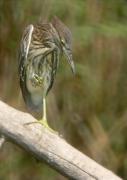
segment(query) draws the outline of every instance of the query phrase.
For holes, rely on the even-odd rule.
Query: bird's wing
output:
[[[54,77],[55,77],[59,62],[59,55],[58,51],[54,51],[56,50],[52,51],[51,58],[51,70],[52,68],[51,75],[51,79],[50,84],[48,88],[47,93],[49,92],[49,91],[52,87],[54,81]]]
[[[60,55],[58,51],[54,51],[53,53],[52,64],[52,68],[53,66],[52,71],[54,77],[56,74],[57,68],[58,70],[59,62],[59,57]]]
[[[31,40],[32,34],[34,29],[33,25],[28,25],[25,29],[22,37],[21,44],[21,48],[20,48],[22,55],[24,55],[25,58],[27,58],[28,53]]]
[[[27,63],[25,62],[27,62],[27,58],[29,50],[31,40],[32,34],[34,28],[33,25],[28,25],[25,29],[23,33],[20,45],[19,58],[19,75],[22,77],[23,74],[22,73],[24,67]]]
[[[20,86],[22,91],[23,97],[26,103],[28,104],[30,99],[30,95],[26,87],[26,70],[27,66],[28,58],[27,59],[28,54],[31,41],[33,29],[34,29],[33,25],[28,25],[25,29],[23,33],[20,46],[19,55],[19,70]]]

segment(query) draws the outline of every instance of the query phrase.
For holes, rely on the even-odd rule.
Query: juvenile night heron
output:
[[[34,25],[28,25],[24,31],[21,41],[19,59],[19,69],[20,85],[25,103],[33,110],[41,110],[43,104],[43,116],[41,120],[38,121],[44,125],[44,126],[48,127],[48,125],[46,115],[46,96],[52,87],[54,80],[55,75],[59,64],[59,60],[63,54],[65,55],[67,60],[71,67],[73,74],[75,71],[75,69],[72,57],[72,51],[71,47],[72,43],[71,33],[69,29],[56,17],[54,17],[51,22],[52,23],[42,23]]]

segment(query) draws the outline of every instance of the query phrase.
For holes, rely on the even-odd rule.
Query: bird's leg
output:
[[[48,125],[46,113],[46,100],[47,99],[43,98],[43,115],[42,119],[39,120],[39,124],[40,123],[46,127],[49,127],[50,128]]]
[[[38,123],[42,124],[43,126],[52,132],[58,134],[58,133],[51,128],[50,127],[48,124],[47,120],[46,111],[46,100],[47,99],[43,98],[43,116],[41,120],[38,120]]]
[[[42,119],[41,119],[37,121],[26,123],[24,124],[27,125],[35,123],[40,123],[41,124],[46,128],[52,132],[57,134],[57,132],[53,130],[53,129],[49,127],[47,120],[46,113],[46,100],[47,99],[43,98],[43,115]]]

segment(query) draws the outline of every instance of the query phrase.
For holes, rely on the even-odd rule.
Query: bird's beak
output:
[[[65,52],[65,55],[70,66],[71,66],[71,71],[72,69],[73,74],[75,74],[75,67],[74,62],[72,56],[72,52],[71,54],[69,50],[69,53],[66,49],[64,52]]]

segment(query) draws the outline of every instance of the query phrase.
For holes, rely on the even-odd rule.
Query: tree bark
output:
[[[30,153],[36,158],[41,161],[45,161],[46,162],[53,168],[65,176],[71,179],[82,180],[118,180],[122,179],[109,170],[103,167],[70,145],[62,138],[58,135],[50,131],[42,126],[41,124],[37,123],[26,125],[26,123],[34,122],[38,120],[35,119],[30,115],[26,113],[21,112],[11,107],[0,101],[0,134],[1,134],[6,138],[18,145]]]

